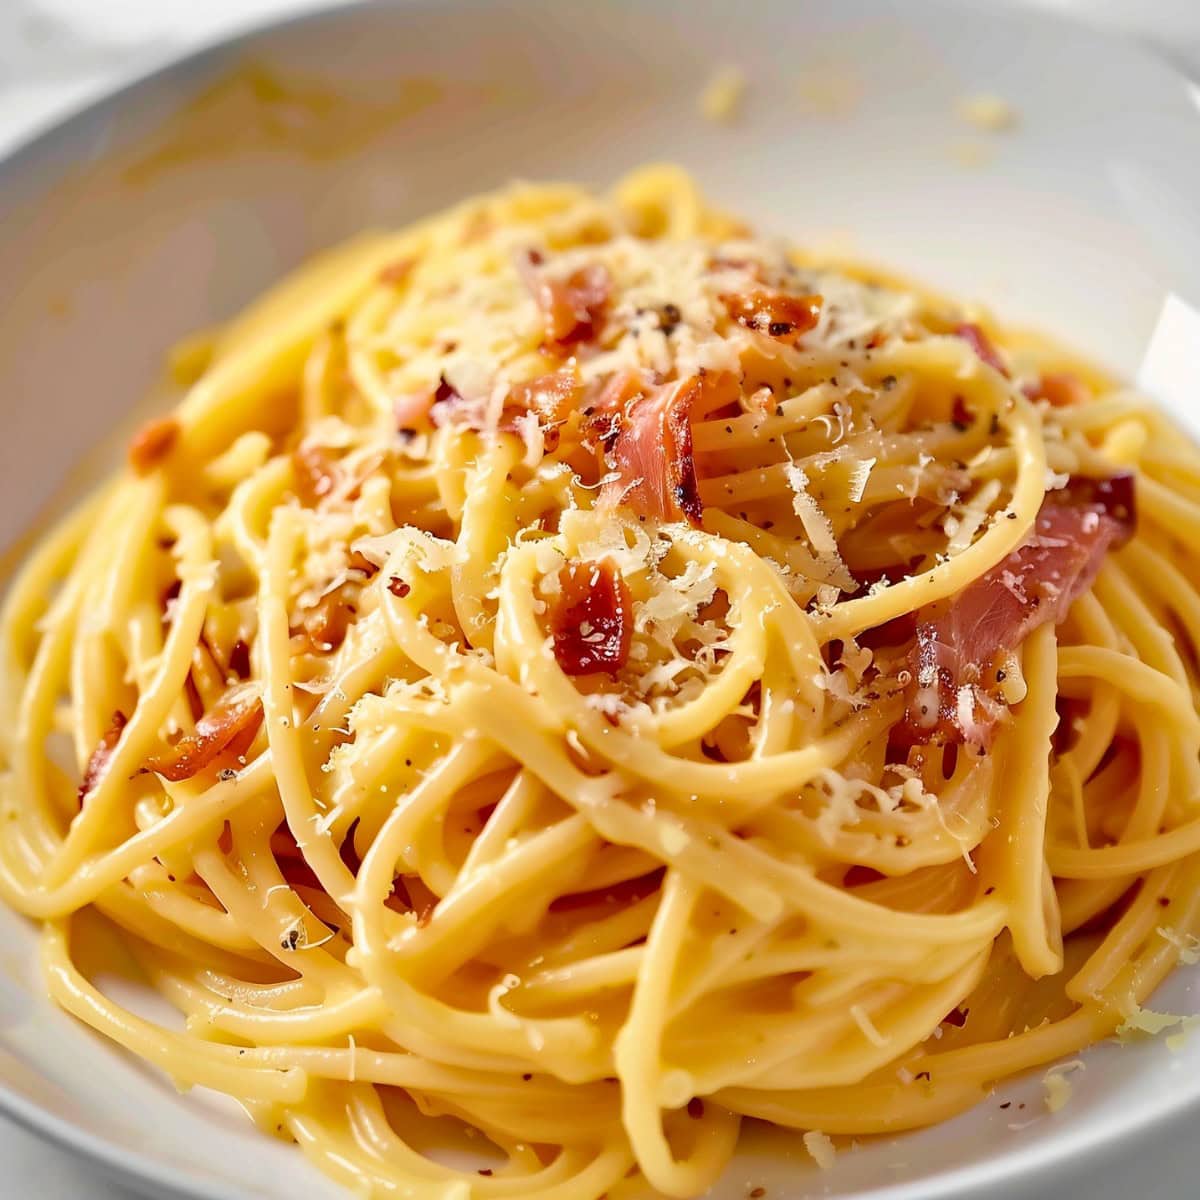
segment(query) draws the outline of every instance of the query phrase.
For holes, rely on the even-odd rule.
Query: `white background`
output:
[[[269,16],[317,6],[317,0],[0,0],[0,153],[131,72]],[[0,1120],[0,1198],[52,1200],[130,1200],[131,1192],[98,1179],[96,1169]],[[1196,1196],[1200,1171],[1200,1147],[1187,1130],[1176,1125],[1141,1146],[1136,1157],[1081,1185],[1074,1197],[1060,1195],[1059,1200],[1185,1200]],[[1145,40],[1179,67],[1200,77],[1200,0],[1028,0]],[[1152,1197],[1140,1186],[1141,1164],[1152,1154],[1163,1184]]]

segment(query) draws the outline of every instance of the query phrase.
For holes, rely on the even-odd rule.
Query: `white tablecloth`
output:
[[[328,0],[0,0],[0,152],[82,103],[124,75],[182,50],[273,14],[316,7]],[[131,1200],[132,1192],[100,1180],[95,1169],[0,1119],[0,1199],[9,1200]],[[1027,0],[1143,39],[1180,67],[1200,76],[1200,0]],[[1142,1146],[1140,1154],[1156,1156],[1159,1178],[1171,1184],[1151,1197],[1141,1185],[1140,1155],[1077,1187],[1071,1196],[1058,1192],[1058,1200],[1190,1200],[1198,1194],[1200,1145],[1175,1127]]]

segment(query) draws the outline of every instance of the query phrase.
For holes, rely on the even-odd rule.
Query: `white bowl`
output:
[[[717,200],[771,230],[876,258],[949,290],[988,301],[1007,319],[1040,326],[1126,373],[1133,373],[1166,293],[1200,299],[1200,93],[1142,51],[1047,16],[960,4],[792,1],[709,8],[678,1],[569,4],[546,0],[422,0],[385,8],[350,7],[272,27],[169,66],[63,123],[0,163],[0,254],[7,286],[0,332],[0,416],[5,432],[0,544],[12,543],[91,447],[112,437],[157,375],[164,351],[182,334],[228,315],[310,252],[369,225],[394,225],[515,176],[607,182],[629,166],[664,157],[689,166]],[[334,1199],[340,1194],[288,1148],[263,1138],[227,1101],[176,1094],[168,1083],[62,1015],[44,999],[29,926],[0,911],[0,1104],[17,1118],[159,1195]],[[1046,1114],[1037,1078],[1011,1085],[972,1112],[936,1130],[861,1146],[820,1175],[794,1139],[753,1136],[713,1196],[730,1200],[761,1184],[773,1200],[820,1194],[894,1200],[1060,1194],[1087,1165],[1144,1146],[1148,1129],[1200,1102],[1200,1037],[1174,1056],[1160,1043],[1095,1049],[1064,1111]],[[355,99],[325,111],[323,102],[255,105],[227,88],[156,136],[161,120],[247,58],[322,81]],[[749,82],[741,118],[727,127],[700,118],[697,94],[718,65],[740,65]],[[963,123],[955,103],[973,92],[996,92],[1017,109],[1017,128],[989,134]],[[1158,1006],[1191,1012],[1185,969],[1155,998]],[[1156,1177],[1146,1161],[1144,1195],[1182,1195]]]

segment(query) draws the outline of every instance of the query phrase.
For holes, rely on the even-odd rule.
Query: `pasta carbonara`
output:
[[[953,305],[857,268],[837,268],[760,239],[705,205],[682,171],[651,167],[599,198],[573,186],[512,186],[394,235],[367,236],[309,265],[182,362],[194,378],[175,411],[138,432],[126,468],[44,539],[10,588],[3,623],[0,893],[40,923],[47,987],[61,1006],[177,1082],[223,1091],[359,1194],[559,1200],[704,1192],[732,1157],[745,1117],[793,1128],[822,1161],[842,1137],[922,1127],[968,1108],[1006,1078],[1144,1022],[1142,1003],[1182,955],[1193,959],[1200,898],[1200,593],[1200,455],[1145,399]],[[186,1021],[162,1027],[108,998],[80,949],[113,944]],[[472,1133],[479,1160],[449,1167],[435,1153],[447,1123]]]

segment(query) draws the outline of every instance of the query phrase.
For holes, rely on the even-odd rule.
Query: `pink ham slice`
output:
[[[900,745],[972,743],[987,745],[994,730],[994,706],[976,703],[975,687],[1002,653],[1015,650],[1029,634],[1047,621],[1061,622],[1073,602],[1093,583],[1106,554],[1131,538],[1136,520],[1133,475],[1125,472],[1106,479],[1073,477],[1063,489],[1047,494],[1030,536],[1002,561],[955,596],[917,612],[916,633],[908,664],[911,674],[904,720],[892,735]],[[975,714],[964,729],[963,708]],[[960,692],[968,687],[968,705],[961,704]]]
[[[727,372],[706,372],[669,384],[637,386],[627,378],[616,394],[621,397],[634,390],[632,398],[623,401],[618,409],[608,400],[597,408],[596,419],[603,419],[604,411],[615,412],[616,419],[610,423],[610,460],[619,477],[606,485],[602,498],[608,503],[628,506],[640,516],[665,521],[685,520],[697,528],[702,522],[702,508],[693,451],[691,417],[717,410],[737,396],[737,380]]]
[[[540,313],[547,341],[565,346],[590,339],[611,295],[612,279],[607,269],[601,264],[591,264],[578,268],[563,280],[554,279],[541,269],[542,259],[538,253],[532,252],[518,260],[518,270]]]

